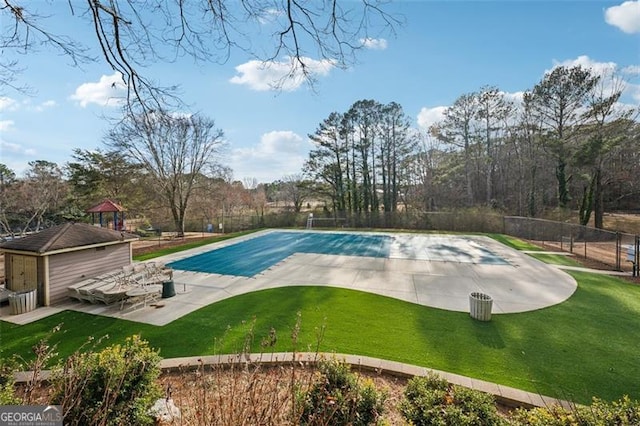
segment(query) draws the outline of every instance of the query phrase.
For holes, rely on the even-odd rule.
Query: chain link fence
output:
[[[551,250],[559,250],[568,252],[580,257],[598,262],[614,270],[632,272],[638,264],[638,235],[610,231],[569,223],[540,219],[510,216],[504,216],[504,230],[505,234],[532,241]]]

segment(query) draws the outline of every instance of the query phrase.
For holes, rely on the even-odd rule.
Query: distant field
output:
[[[609,213],[605,213],[603,220],[605,228],[611,230],[632,234],[636,235],[640,235],[640,214],[627,214]],[[593,222],[589,225],[593,226]]]

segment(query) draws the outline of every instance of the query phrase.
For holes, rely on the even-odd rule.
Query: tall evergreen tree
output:
[[[558,205],[562,208],[567,208],[570,200],[569,179],[567,168],[569,159],[575,151],[575,142],[576,132],[587,119],[583,113],[587,106],[588,97],[600,78],[587,69],[580,66],[569,67],[559,66],[547,73],[542,80],[532,89],[533,99],[533,109],[539,116],[545,132],[544,145],[546,150],[553,155],[556,161],[556,172]]]

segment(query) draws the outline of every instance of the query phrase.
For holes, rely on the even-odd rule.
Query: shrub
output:
[[[16,363],[10,359],[0,359],[0,406],[5,405],[16,405],[20,403],[20,399],[15,395],[14,384],[15,384],[14,377],[14,372],[18,370]]]
[[[479,426],[486,425],[497,425],[504,424],[503,419],[498,415],[493,397],[487,394],[450,384],[445,380],[434,374],[430,374],[424,377],[414,377],[408,383],[404,393],[404,397],[400,404],[400,410],[403,416],[407,421],[416,426],[439,425],[444,426],[475,425]]]
[[[581,407],[582,416],[587,417],[590,415],[600,423],[595,421],[591,424],[612,424],[624,426],[631,425],[640,425],[640,401],[635,400],[631,400],[628,396],[624,396],[622,399],[608,403],[595,397],[592,405],[588,407]]]
[[[301,418],[301,424],[308,425],[325,424],[338,425],[352,425],[356,426],[376,424],[383,411],[386,394],[377,390],[374,384],[370,381],[361,384],[358,377],[351,372],[349,365],[333,359],[319,363],[318,368],[318,373],[310,389],[301,395],[303,407]]]
[[[604,425],[631,426],[640,425],[640,401],[635,401],[626,396],[620,400],[609,403],[595,397],[591,406],[578,406],[568,409],[557,406],[527,410],[518,410],[511,416],[512,424],[519,426],[600,426]]]
[[[133,336],[126,339],[123,345],[113,345],[99,352],[74,353],[64,364],[54,369],[52,373],[53,403],[62,407],[66,424],[77,425],[111,425],[150,424],[153,420],[147,415],[147,411],[160,394],[160,390],[156,382],[160,372],[158,365],[160,358],[157,352],[151,349],[146,341],[141,340],[139,336]]]

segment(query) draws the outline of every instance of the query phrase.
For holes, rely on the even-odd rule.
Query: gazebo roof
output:
[[[122,212],[126,210],[123,207],[109,199],[105,199],[103,202],[85,211],[88,213],[95,213],[116,212]]]
[[[27,236],[0,244],[0,249],[30,252],[41,254],[54,251],[70,249],[78,247],[97,245],[105,245],[120,242],[127,242],[139,239],[137,235],[119,231],[115,231],[83,223],[74,223],[70,222],[61,225],[55,226]]]

